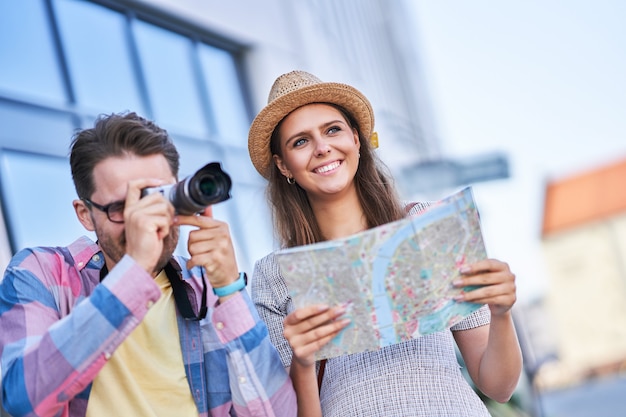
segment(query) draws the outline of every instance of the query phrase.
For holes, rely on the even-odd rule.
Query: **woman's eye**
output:
[[[341,130],[341,128],[337,126],[333,126],[328,129],[328,134],[332,134],[336,133]]]
[[[307,141],[303,138],[302,138],[294,141],[293,144],[294,147],[298,147],[304,144]]]

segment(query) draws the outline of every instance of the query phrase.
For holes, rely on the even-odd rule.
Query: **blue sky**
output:
[[[445,154],[459,158],[501,151],[509,156],[511,178],[475,185],[475,195],[483,220],[483,230],[489,255],[507,261],[517,276],[519,300],[526,301],[541,295],[546,287],[546,272],[541,253],[540,238],[545,183],[626,158],[626,2],[619,0],[562,0],[511,2],[480,0],[406,0],[415,10],[417,43],[421,50],[423,67],[440,140]]]

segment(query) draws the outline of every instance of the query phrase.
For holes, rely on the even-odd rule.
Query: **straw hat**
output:
[[[249,131],[248,146],[251,161],[259,173],[268,180],[272,159],[270,148],[270,142],[273,131],[281,120],[294,110],[304,105],[315,103],[330,103],[338,105],[347,110],[356,120],[362,135],[367,138],[371,137],[374,123],[374,114],[369,101],[360,91],[346,84],[327,82],[323,82],[313,75],[303,71],[292,71],[278,77],[270,90],[267,106],[261,110],[254,120]]]

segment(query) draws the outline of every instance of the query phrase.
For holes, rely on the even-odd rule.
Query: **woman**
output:
[[[459,301],[469,301],[485,305],[449,330],[427,335],[373,352],[365,352],[328,359],[318,376],[314,354],[349,323],[340,306],[312,305],[295,310],[274,256],[270,254],[256,263],[252,284],[252,296],[286,367],[288,367],[298,396],[299,416],[489,416],[488,410],[461,374],[455,352],[455,341],[461,353],[473,382],[485,395],[499,402],[507,402],[516,387],[521,371],[521,352],[512,321],[511,309],[516,299],[515,278],[505,263],[490,258],[461,268],[462,277],[454,284],[460,287],[481,286],[460,296]],[[283,247],[291,247],[344,237],[404,217],[406,213],[388,175],[374,153],[369,139],[373,132],[374,118],[370,103],[359,91],[345,84],[322,82],[313,75],[299,70],[279,76],[273,85],[267,105],[255,118],[249,133],[249,152],[254,166],[268,181],[268,198],[272,207],[275,226]],[[411,210],[411,214],[424,208],[418,203]]]

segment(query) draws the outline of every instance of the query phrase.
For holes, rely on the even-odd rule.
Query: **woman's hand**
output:
[[[479,288],[469,289],[456,297],[456,301],[465,301],[488,305],[492,315],[499,316],[506,314],[512,307],[516,300],[516,293],[515,276],[510,270],[508,264],[494,259],[488,259],[468,265],[464,265],[460,270],[462,276],[454,282],[455,287],[465,287],[476,286]]]
[[[312,305],[297,309],[288,315],[284,321],[284,337],[288,340],[293,352],[293,360],[297,361],[303,367],[310,366],[315,364],[315,353],[318,351],[350,323],[350,319],[339,319],[346,312],[346,308],[343,306],[332,308],[326,305]]]
[[[502,403],[508,401],[516,388],[522,369],[522,357],[518,339],[514,327],[511,309],[516,300],[515,276],[506,263],[492,259],[487,259],[460,268],[461,276],[453,283],[457,287],[476,287],[466,288],[455,299],[459,301],[466,301],[488,305],[491,312],[491,320],[489,326],[481,326],[464,331],[454,332],[454,336],[470,375],[479,390],[490,398]]]

